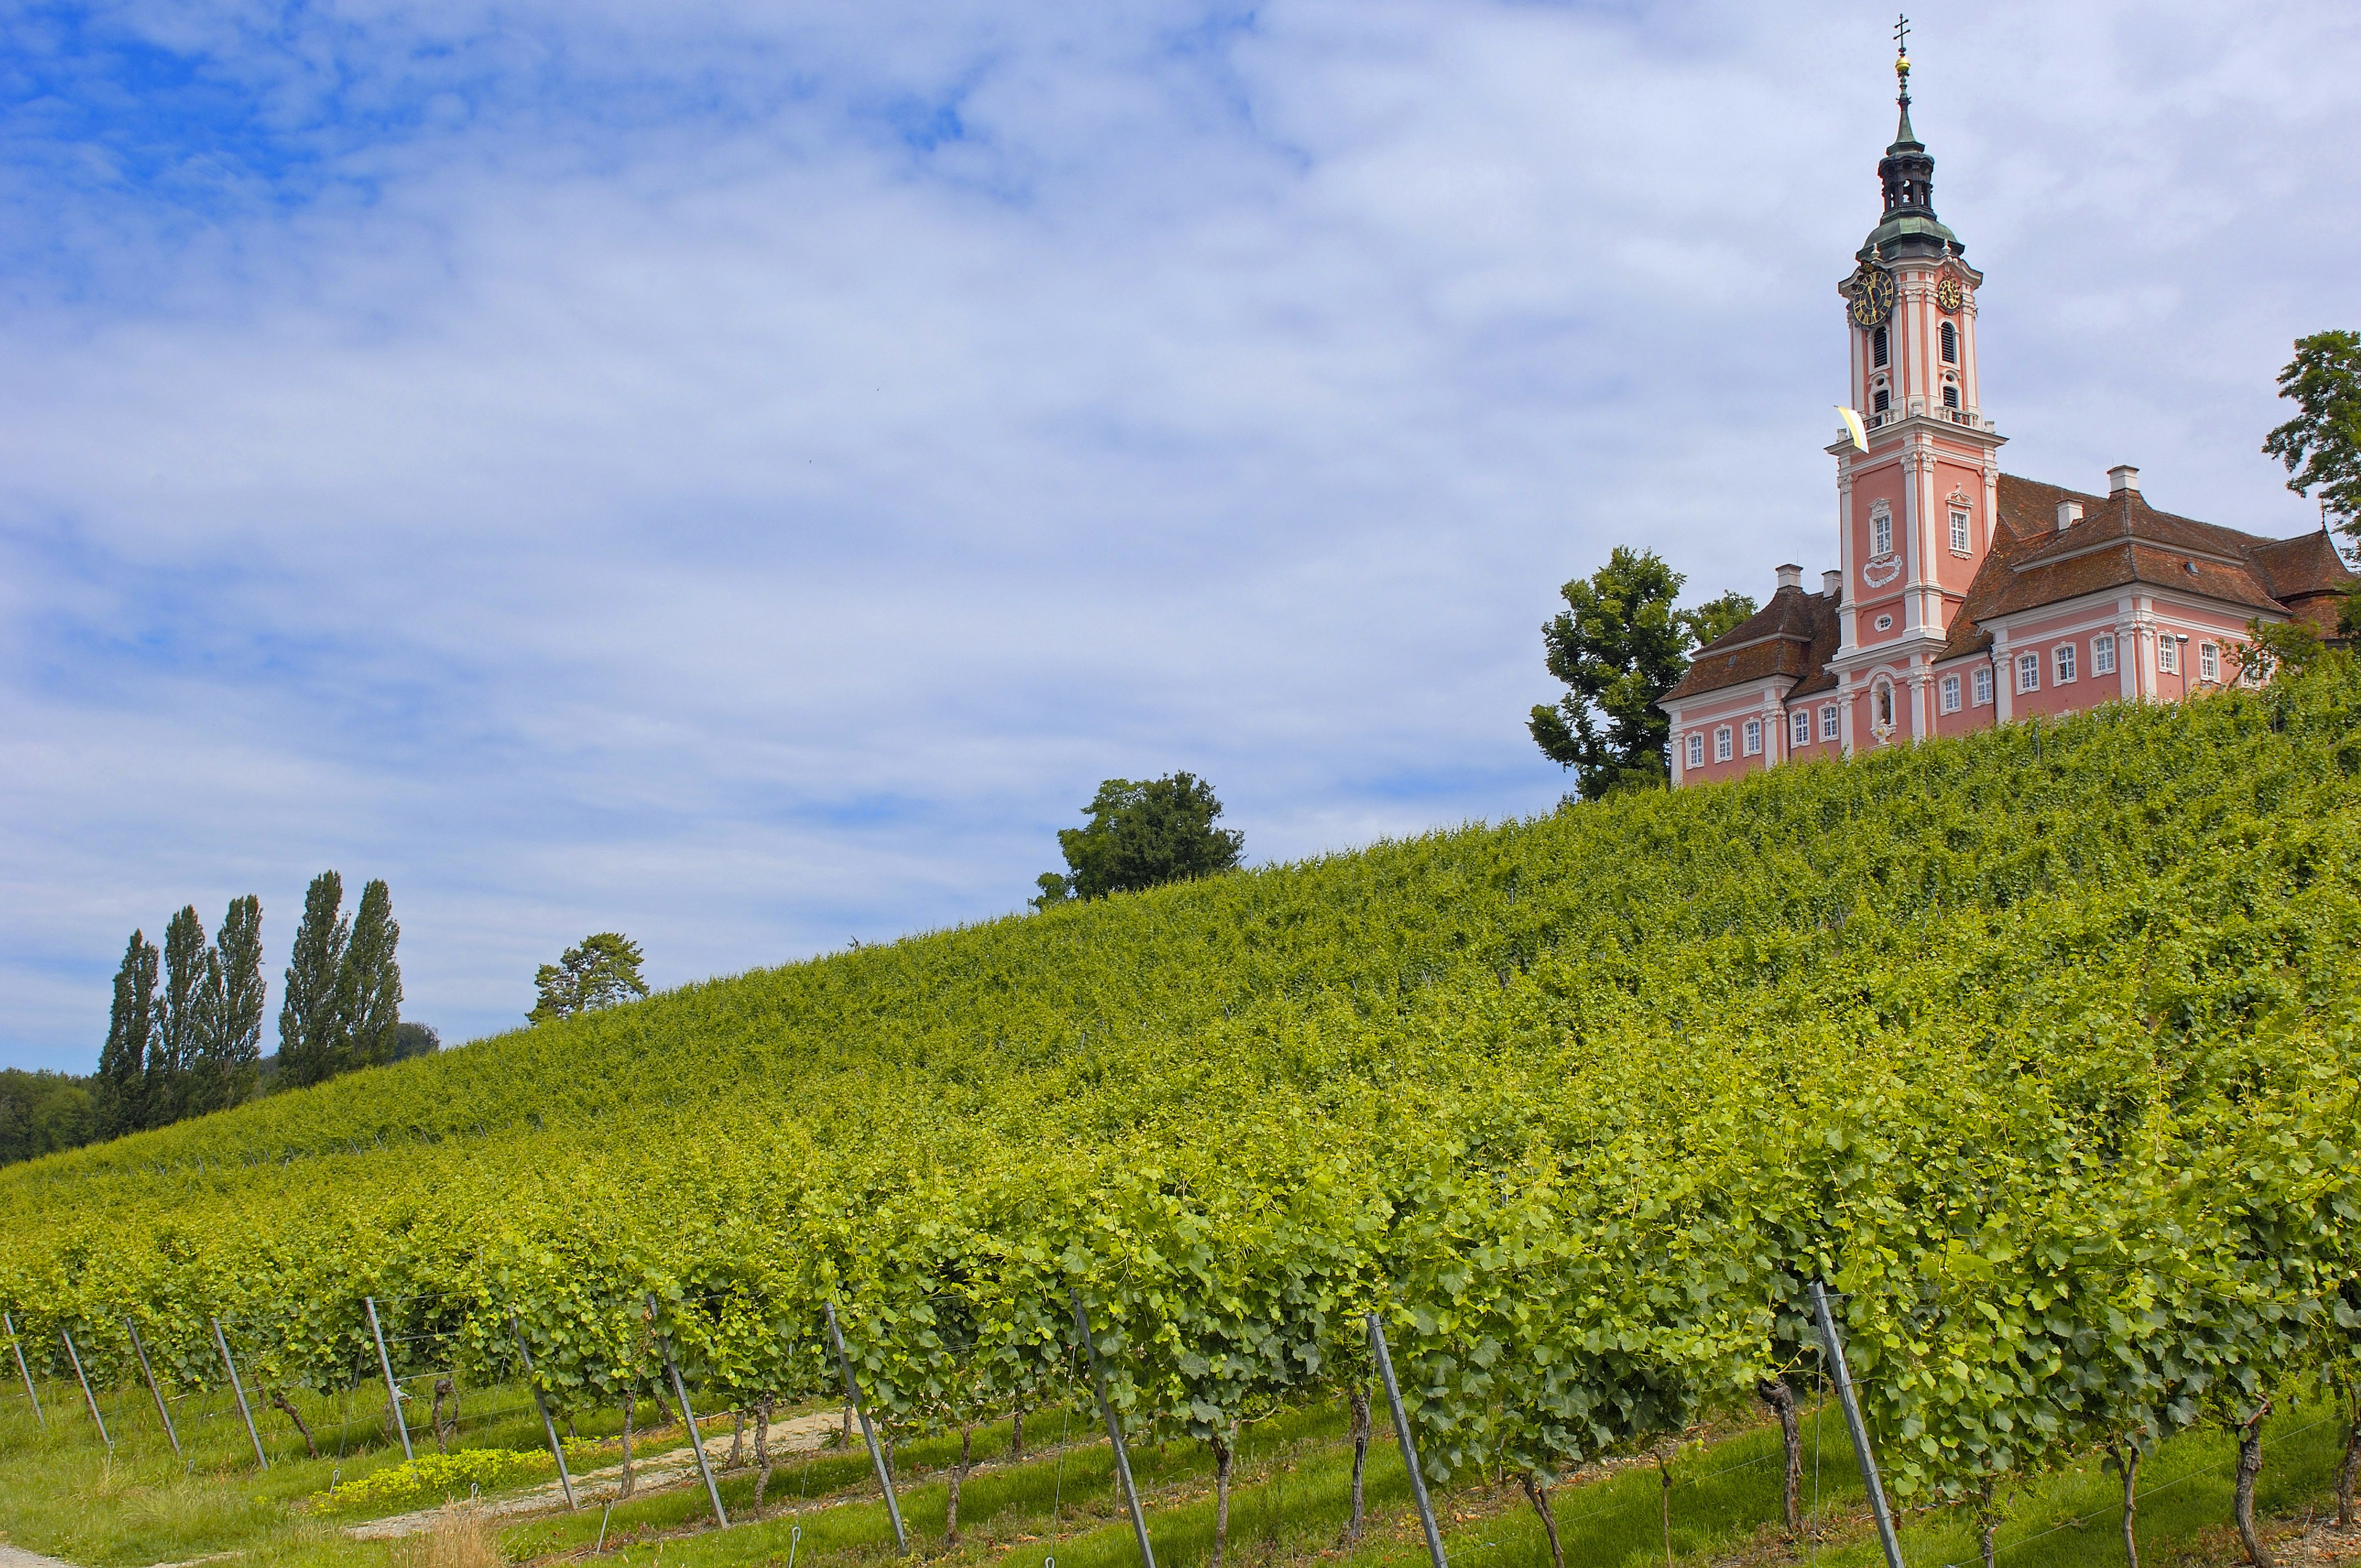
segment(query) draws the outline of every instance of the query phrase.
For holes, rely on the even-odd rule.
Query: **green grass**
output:
[[[258,1473],[234,1407],[223,1399],[179,1409],[189,1460],[175,1463],[147,1399],[118,1393],[101,1401],[118,1450],[106,1455],[71,1384],[44,1389],[50,1425],[37,1429],[21,1398],[0,1401],[0,1537],[93,1568],[133,1568],[230,1552],[250,1563],[384,1564],[388,1547],[351,1541],[339,1527],[362,1515],[323,1503],[332,1473],[352,1479],[400,1459],[359,1399],[346,1420],[340,1400],[306,1400],[324,1456],[313,1461],[276,1411],[259,1419],[274,1466]],[[750,1519],[752,1469],[724,1475],[724,1504],[741,1523],[714,1532],[702,1487],[693,1483],[603,1509],[595,1505],[508,1528],[505,1548],[516,1561],[587,1555],[607,1519],[607,1562],[719,1568],[773,1563],[856,1565],[889,1559],[893,1536],[859,1445],[785,1459],[774,1474],[765,1518]],[[1232,1502],[1231,1551],[1244,1562],[1317,1558],[1358,1568],[1413,1568],[1424,1560],[1400,1462],[1382,1429],[1373,1442],[1366,1482],[1373,1529],[1356,1550],[1340,1545],[1349,1504],[1349,1452],[1342,1407],[1323,1403],[1251,1426],[1243,1439]],[[1675,1565],[1809,1557],[1832,1568],[1875,1568],[1880,1560],[1843,1425],[1831,1411],[1806,1417],[1805,1508],[1824,1526],[1817,1551],[1792,1551],[1779,1539],[1781,1453],[1774,1428],[1756,1425],[1685,1450],[1672,1462],[1671,1545]],[[1137,1558],[1105,1448],[1085,1414],[1034,1413],[1026,1460],[1007,1463],[1008,1424],[977,1429],[979,1468],[962,1489],[963,1562],[1054,1556],[1060,1568],[1128,1568]],[[2180,1435],[2145,1465],[2138,1531],[2148,1567],[2224,1558],[2235,1444],[2216,1431]],[[2013,1496],[1999,1541],[2005,1568],[2117,1568],[2119,1483],[2092,1464],[2036,1479]],[[1553,1500],[1569,1564],[1642,1568],[1664,1561],[1662,1484],[1655,1465],[1643,1462],[1560,1486]],[[1211,1464],[1199,1444],[1142,1445],[1132,1453],[1159,1564],[1189,1568],[1210,1554],[1213,1516]],[[1548,1561],[1543,1530],[1516,1486],[1466,1477],[1435,1494],[1451,1560],[1459,1568],[1531,1568]],[[2295,1515],[2324,1495],[2341,1453],[2342,1429],[2322,1407],[2287,1409],[2268,1424],[2259,1509]],[[922,1555],[939,1556],[953,1437],[906,1443],[895,1457],[904,1517]],[[1975,1562],[1974,1525],[1958,1509],[1905,1514],[1905,1557],[1916,1568]],[[518,1447],[539,1429],[528,1408],[465,1431],[464,1445]],[[511,1403],[498,1388],[470,1395],[476,1408],[498,1413]],[[651,1457],[680,1446],[675,1430],[640,1451]]]

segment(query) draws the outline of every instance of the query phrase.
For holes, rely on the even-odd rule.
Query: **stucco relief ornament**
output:
[[[1901,574],[1902,565],[1898,554],[1888,554],[1872,559],[1862,565],[1861,575],[1863,582],[1871,588],[1882,587],[1894,582]]]

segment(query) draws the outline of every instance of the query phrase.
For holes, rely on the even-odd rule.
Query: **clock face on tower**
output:
[[[1946,275],[1938,280],[1936,290],[1936,300],[1939,309],[1948,313],[1956,313],[1963,303],[1964,291],[1961,282],[1955,275]]]
[[[1860,328],[1868,329],[1883,323],[1892,313],[1897,291],[1894,278],[1891,272],[1864,260],[1853,276],[1848,310],[1850,320]]]

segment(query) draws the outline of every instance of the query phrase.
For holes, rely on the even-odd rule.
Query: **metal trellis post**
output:
[[[1119,1420],[1110,1400],[1087,1312],[1079,1289],[1072,1296],[1078,1329],[1089,1355],[1094,1388],[1112,1446],[1115,1469],[1134,1527],[1137,1542],[1144,1568],[1156,1568],[1144,1514],[1129,1466]]]
[[[1869,1438],[1854,1393],[1841,1343],[1821,1280],[1814,1279],[1807,1284],[1815,1317],[1845,1420],[1858,1457],[1888,1568],[1905,1568],[1872,1452]]]
[[[154,1375],[134,1321],[126,1316],[125,1322],[161,1421],[177,1458],[181,1456],[181,1448],[165,1400]]]
[[[94,1423],[109,1453],[113,1453],[113,1443],[96,1403],[70,1332],[61,1324],[60,1332]]]
[[[530,1389],[542,1420],[569,1510],[578,1508],[563,1453],[547,1404],[538,1382],[533,1365],[516,1315],[511,1312],[511,1323]]]
[[[230,1379],[237,1406],[247,1431],[259,1464],[265,1470],[269,1469],[269,1463],[259,1440],[235,1363],[217,1317],[208,1318],[213,1334]]]
[[[373,1298],[365,1296],[365,1305],[390,1405],[406,1462],[414,1458],[402,1406],[404,1397],[393,1376]]]
[[[46,1417],[39,1403],[33,1381],[13,1323],[13,1314],[0,1313],[0,1325],[5,1325],[18,1368],[38,1424],[45,1429]]]
[[[847,1398],[857,1414],[883,1492],[897,1542],[898,1554],[907,1556],[910,1547],[887,1465],[870,1417],[862,1402],[833,1304],[826,1303],[826,1318],[830,1337],[844,1379]]]
[[[658,1334],[658,1341],[697,1464],[707,1488],[718,1526],[727,1530],[729,1523],[675,1356],[667,1335]],[[655,1297],[651,1292],[646,1298],[650,1324],[653,1328],[657,1305]]]
[[[1401,1454],[1409,1474],[1414,1501],[1420,1516],[1433,1568],[1446,1568],[1445,1554],[1424,1482],[1420,1461],[1391,1362],[1379,1315],[1372,1310],[1367,1317],[1367,1333],[1372,1353],[1386,1394]]]

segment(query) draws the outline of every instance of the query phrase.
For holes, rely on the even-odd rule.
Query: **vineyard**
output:
[[[1994,1516],[2029,1478],[2106,1453],[2125,1470],[2187,1428],[2247,1436],[2296,1395],[2351,1398],[2361,1370],[2361,674],[2341,661],[2303,681],[2165,708],[2125,707],[1718,787],[1643,795],[927,936],[671,992],[0,1173],[0,1295],[34,1374],[115,1388],[218,1388],[232,1356],[258,1418],[287,1396],[364,1390],[430,1370],[468,1386],[531,1379],[557,1421],[685,1393],[701,1412],[789,1406],[840,1393],[831,1306],[872,1414],[902,1444],[1072,1404],[1096,1367],[1127,1433],[1202,1445],[1224,1475],[1242,1429],[1371,1386],[1366,1314],[1380,1316],[1427,1475],[1526,1477],[1537,1504],[1562,1475],[1817,1376],[1807,1286],[1833,1290],[1888,1491]]]

